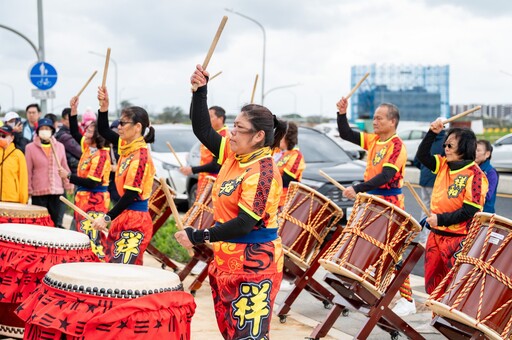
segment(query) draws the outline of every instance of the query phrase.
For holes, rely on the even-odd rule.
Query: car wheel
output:
[[[189,208],[192,207],[196,199],[197,191],[197,183],[194,183],[191,187],[189,191],[188,198]]]

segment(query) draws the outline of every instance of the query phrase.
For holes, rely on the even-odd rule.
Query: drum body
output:
[[[336,228],[338,222],[343,216],[343,211],[335,203],[316,191],[298,182],[291,182],[289,186],[286,201],[282,211],[279,217],[279,234],[282,240],[283,248],[286,255],[297,264],[302,267],[308,267],[310,263],[319,252],[326,236],[331,229]]]
[[[422,228],[412,216],[396,206],[380,198],[369,194],[359,193],[355,202],[353,210],[348,222],[341,235],[326,252],[319,262],[327,269],[332,272],[358,281],[377,297],[386,291],[392,279],[395,266],[410,243]]]
[[[153,236],[157,232],[159,228],[163,225],[172,213],[165,194],[162,188],[160,181],[155,177],[153,183],[152,189],[152,193],[149,199],[148,204],[148,210],[152,220],[153,224]]]
[[[33,225],[48,226],[55,226],[46,208],[41,206],[16,203],[8,202],[0,202],[0,223],[35,224]]]
[[[214,225],[214,213],[213,206],[212,193],[213,185],[216,179],[216,178],[208,175],[205,179],[206,182],[203,189],[191,208],[188,210],[183,219],[183,226],[191,226],[198,230],[211,227]]]
[[[20,302],[27,298],[39,285],[48,271],[53,265],[70,262],[94,262],[98,260],[91,250],[90,240],[84,233],[42,226],[18,224],[0,224],[0,276],[2,284],[2,293],[0,297],[0,334],[13,337],[23,337],[24,324],[14,313]]]
[[[190,323],[195,310],[195,304],[192,296],[182,291],[183,287],[177,275],[171,272],[155,268],[107,263],[69,263],[52,267],[37,290],[21,304],[18,316],[27,322],[25,332],[28,336],[42,334],[50,334],[52,339],[152,339],[190,339]]]
[[[460,253],[456,254],[456,263],[450,272],[431,295],[425,304],[437,314],[462,323],[481,331],[488,337],[492,339],[509,339],[512,335],[512,267],[510,263],[512,256],[512,221],[500,216],[483,213],[477,213],[474,217],[467,237]]]

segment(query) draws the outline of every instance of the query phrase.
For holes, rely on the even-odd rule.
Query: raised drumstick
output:
[[[257,85],[259,76],[257,73],[255,79],[252,92],[251,97],[250,103],[253,104],[254,102],[254,98]]]
[[[481,109],[481,106],[477,106],[473,108],[458,114],[447,119],[442,122],[443,124],[443,125],[451,122],[455,120],[465,116],[471,113]]]
[[[177,209],[168,186],[165,179],[164,178],[160,178],[159,180],[165,195],[168,203],[170,207],[175,220],[176,224],[178,230],[184,230],[184,228]],[[194,256],[194,252],[191,249],[187,249],[190,256]]]
[[[92,80],[94,78],[97,73],[96,69],[93,74],[90,77],[85,84],[81,89],[76,96],[77,97],[79,97],[82,93]]]
[[[348,100],[356,91],[361,85],[364,81],[365,80],[366,80],[370,73],[366,73],[361,79],[349,93],[349,94],[344,98]]]
[[[215,36],[213,40],[209,50],[203,63],[202,66],[203,69],[206,70],[212,55],[219,40],[223,30],[228,18],[229,17],[225,16],[222,19]],[[197,89],[199,85],[195,84],[192,86],[192,90],[194,93]]]
[[[109,48],[108,47],[105,62],[104,70],[103,74],[102,87],[105,87],[106,83],[106,82],[108,71],[110,56],[111,49]]]
[[[168,147],[175,157],[177,161],[181,168],[182,166],[183,168],[183,165],[180,160],[178,156],[174,150],[170,142],[166,142],[166,143]]]
[[[339,189],[342,191],[344,191],[346,188],[338,182],[328,175],[322,170],[319,170],[319,174],[325,178]]]
[[[94,221],[94,218],[78,207],[68,200],[63,196],[60,196],[59,199],[68,206],[83,217],[92,222]]]
[[[423,211],[426,215],[426,216],[430,216],[430,213],[424,203],[418,195],[415,190],[412,186],[410,182],[406,181],[405,180],[405,184],[411,192],[417,202]]]
[[[213,76],[209,78],[209,81],[213,80],[215,78],[221,74],[222,74],[222,71],[220,71],[214,75]]]

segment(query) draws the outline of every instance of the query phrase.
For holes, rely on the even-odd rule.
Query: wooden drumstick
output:
[[[257,85],[259,76],[257,73],[255,78],[252,92],[251,97],[250,103],[253,104],[254,102],[254,98]]]
[[[346,188],[338,182],[328,175],[322,170],[319,170],[319,174],[325,178],[339,189],[342,191],[344,191]]]
[[[160,178],[159,180],[165,195],[168,203],[171,209],[172,214],[174,217],[176,224],[177,229],[181,231],[185,229],[184,228],[177,209],[168,186],[165,179],[164,178]],[[194,252],[190,249],[187,249],[188,252],[190,256],[194,256]]]
[[[368,77],[370,73],[366,73],[361,79],[349,93],[349,94],[344,98],[348,100],[356,91],[367,78]]]
[[[203,70],[206,70],[212,55],[219,40],[223,30],[228,18],[229,17],[225,16],[222,19],[215,36],[210,47],[210,48],[202,65]],[[195,84],[192,86],[192,90],[194,93],[197,89],[199,85]]]
[[[59,169],[62,168],[54,146],[52,141],[51,140],[50,138],[50,145],[52,152],[57,164]]]
[[[95,70],[93,74],[90,77],[85,84],[81,89],[76,96],[77,97],[79,97],[82,93],[92,80],[95,76],[97,74],[97,70]]]
[[[417,202],[423,211],[426,215],[426,216],[430,216],[430,213],[424,203],[418,195],[415,190],[412,186],[410,182],[406,181],[405,180],[405,184],[411,192]]]
[[[447,119],[442,122],[443,124],[443,125],[451,122],[467,115],[471,113],[481,109],[481,106],[477,106],[473,108],[458,114]]]
[[[182,166],[183,168],[183,165],[180,160],[178,156],[172,146],[170,142],[167,141],[166,143],[168,147],[175,157],[177,161],[181,168]]]
[[[107,51],[105,62],[104,70],[103,74],[102,87],[105,87],[106,83],[106,82],[108,71],[110,56],[111,48],[108,48]]]
[[[60,196],[59,199],[68,206],[83,217],[90,221],[92,223],[94,220],[94,218],[68,200],[68,199],[63,196]]]
[[[220,71],[214,75],[213,76],[209,78],[209,81],[213,80],[215,78],[221,74],[222,74],[222,71]]]

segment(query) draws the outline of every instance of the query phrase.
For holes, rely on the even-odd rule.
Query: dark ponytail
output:
[[[272,148],[276,148],[280,146],[280,142],[287,132],[288,125],[285,121],[277,119],[275,115],[274,116],[274,130],[275,128],[274,135],[274,142],[272,146]]]

